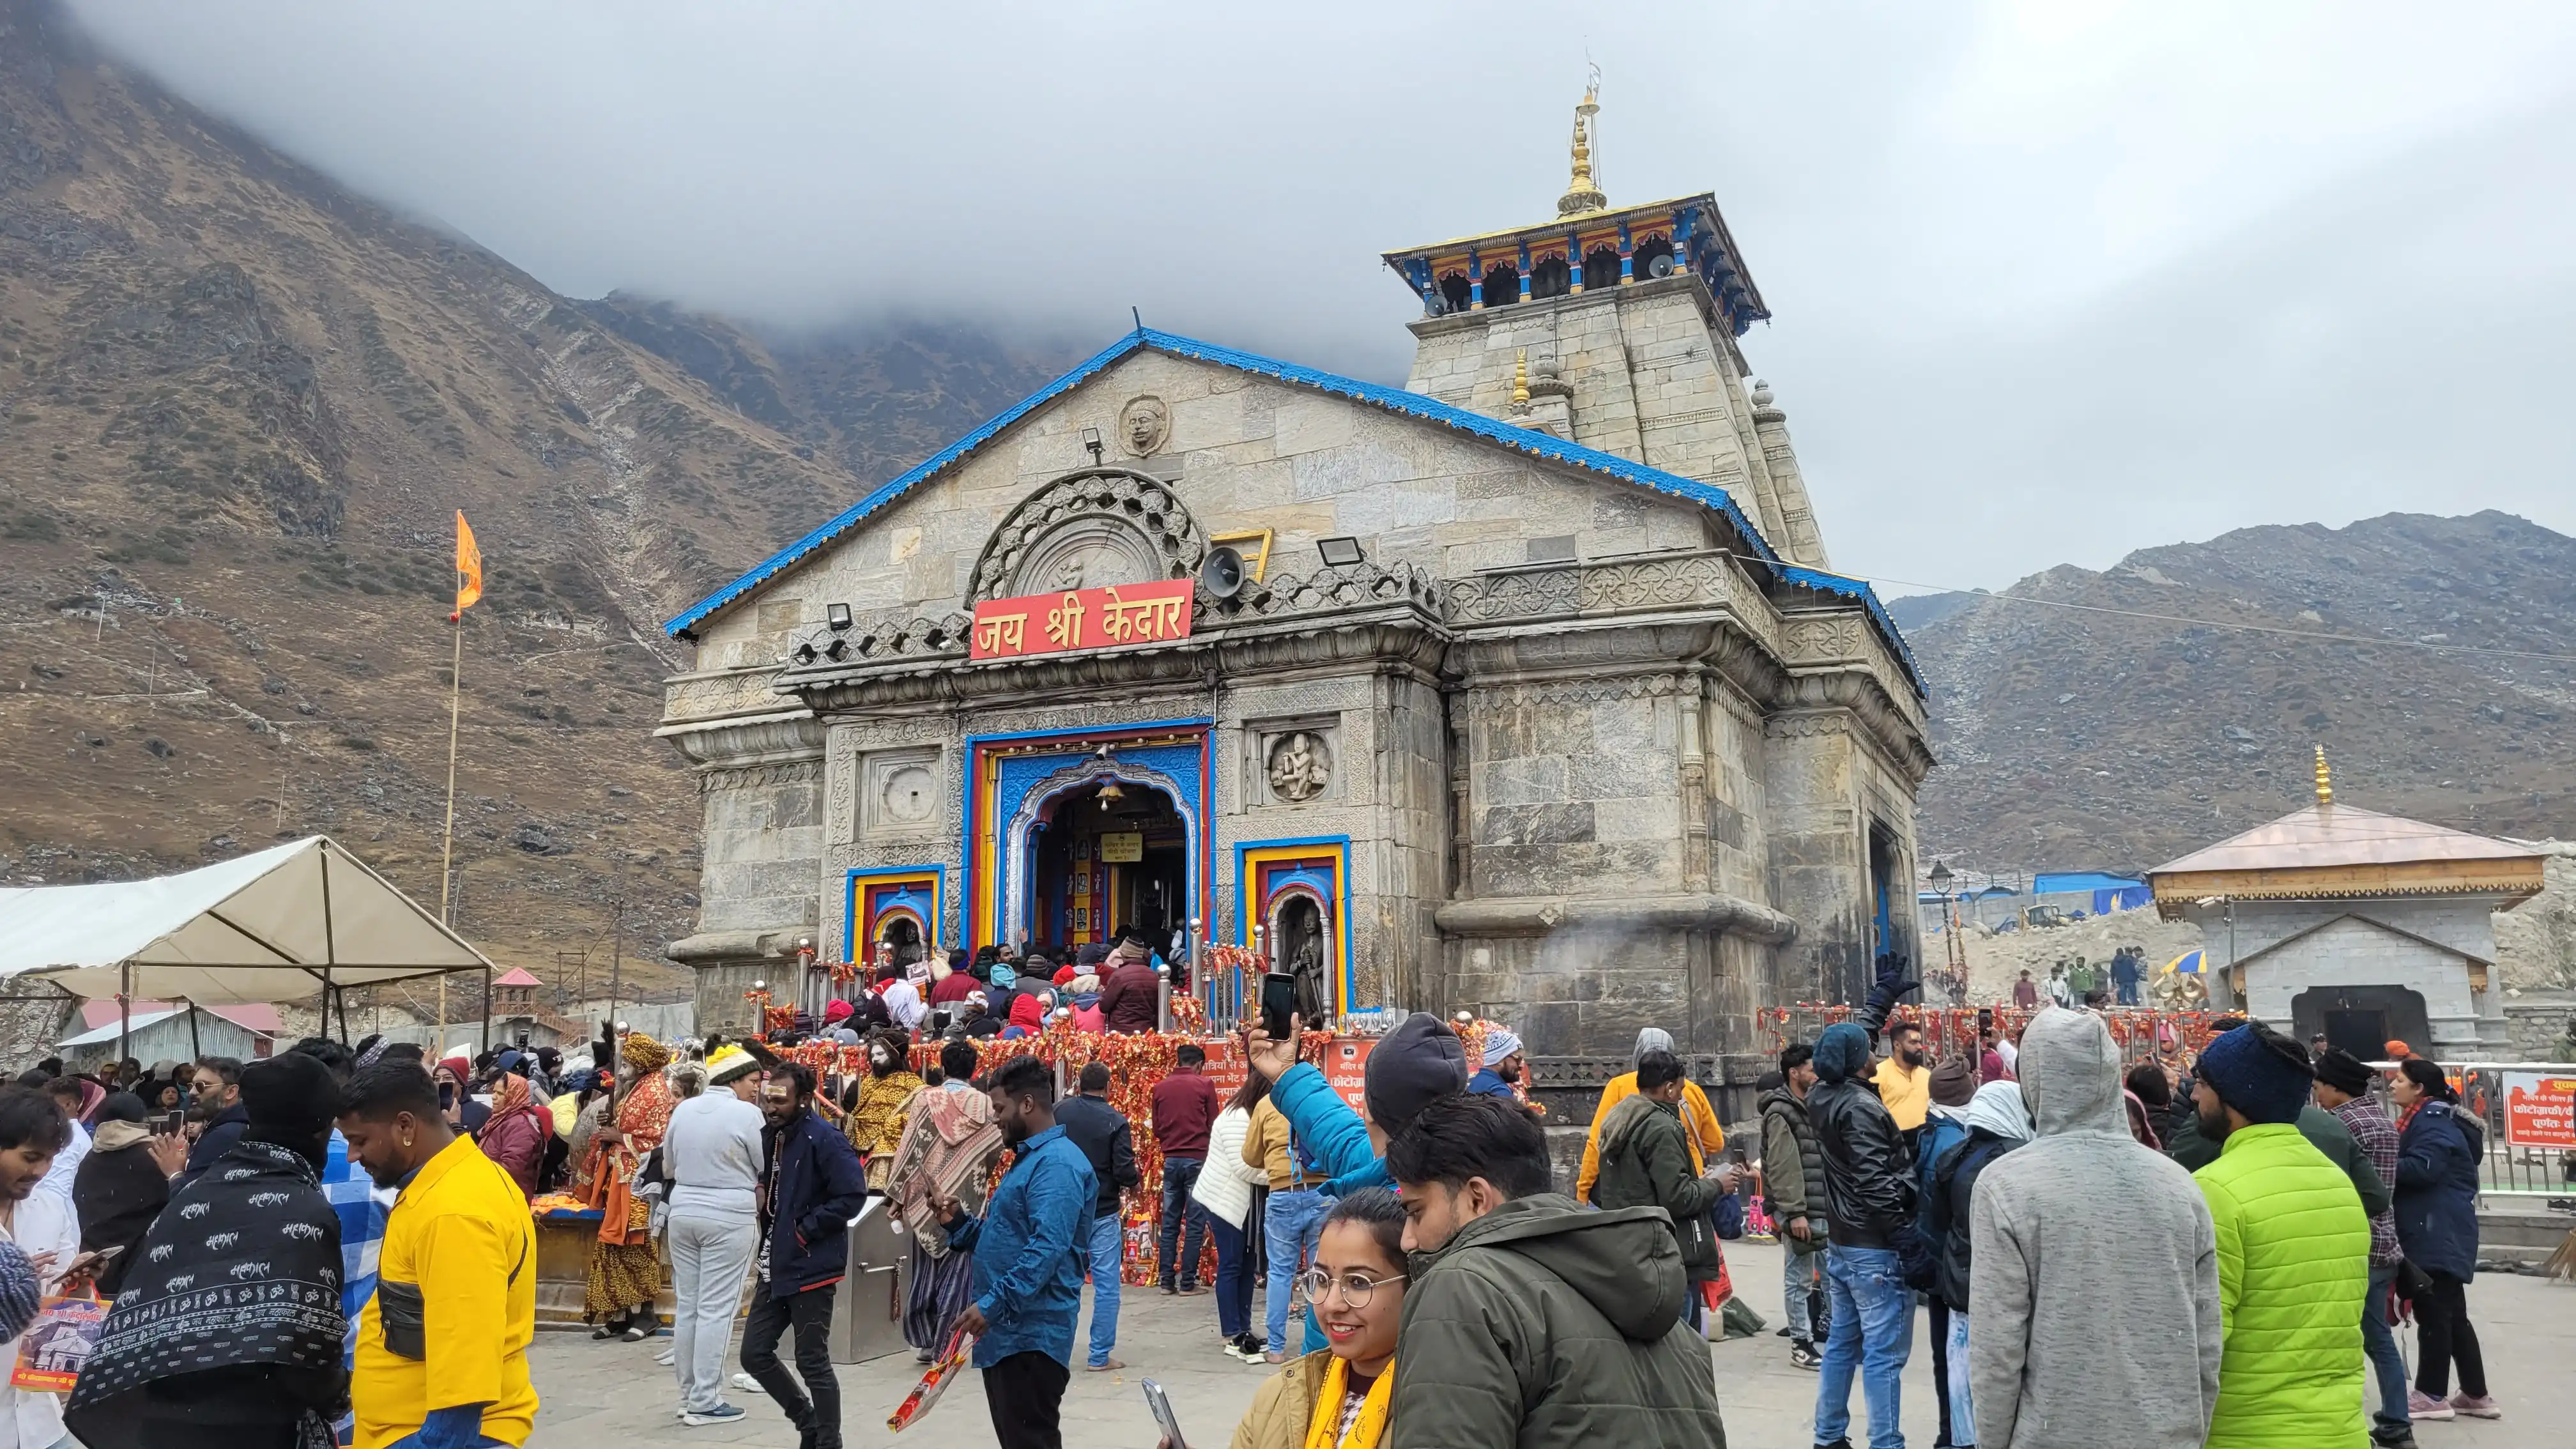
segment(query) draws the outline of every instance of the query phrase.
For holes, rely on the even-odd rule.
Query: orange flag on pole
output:
[[[483,564],[478,545],[463,513],[460,509],[456,514],[457,536],[455,565],[459,578],[451,621],[459,621],[463,610],[480,600],[483,590]]]

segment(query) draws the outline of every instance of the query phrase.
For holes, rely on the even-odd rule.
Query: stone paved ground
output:
[[[1265,1369],[1237,1363],[1218,1352],[1210,1299],[1173,1300],[1129,1292],[1118,1355],[1132,1367],[1114,1375],[1076,1372],[1065,1406],[1068,1449],[1153,1449],[1155,1433],[1135,1381],[1149,1373],[1169,1391],[1194,1449],[1222,1449]],[[652,1363],[661,1344],[595,1343],[575,1333],[544,1333],[533,1352],[538,1386],[545,1402],[532,1445],[618,1449],[734,1445],[792,1448],[796,1438],[765,1399],[753,1393],[737,1400],[752,1412],[743,1424],[687,1429],[671,1418],[677,1400],[669,1371]],[[2470,1301],[2506,1420],[2421,1425],[2418,1436],[2425,1449],[2498,1449],[2576,1444],[2576,1297],[2576,1285],[2487,1274],[2472,1287]],[[1767,1335],[1715,1346],[1712,1356],[1732,1449],[1807,1449],[1816,1379],[1787,1365],[1784,1342]],[[882,1422],[918,1376],[907,1356],[842,1368],[845,1435],[852,1446],[902,1445],[965,1449],[993,1443],[980,1386],[970,1372],[923,1424],[897,1437]],[[1778,1250],[1740,1242],[1729,1246],[1730,1267],[1749,1302],[1778,1324]],[[1929,1446],[1936,1430],[1927,1351],[1918,1314],[1918,1344],[1906,1374],[1905,1425],[1910,1446]]]

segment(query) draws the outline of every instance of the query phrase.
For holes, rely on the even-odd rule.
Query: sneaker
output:
[[[730,1404],[721,1403],[708,1410],[686,1412],[680,1421],[688,1427],[699,1427],[737,1422],[746,1417],[746,1410]]]
[[[730,1376],[730,1382],[736,1388],[749,1393],[766,1393],[759,1380],[746,1372],[737,1371]]]
[[[1785,1325],[1776,1331],[1775,1336],[1785,1337],[1793,1337],[1790,1328]]]
[[[2406,1424],[2393,1424],[2381,1420],[2375,1422],[2370,1432],[2371,1441],[2375,1449],[2416,1449],[2416,1440]]]
[[[1816,1371],[1820,1369],[1821,1355],[1808,1343],[1802,1340],[1793,1340],[1790,1351],[1790,1361],[1793,1367],[1805,1370]]]
[[[2409,1418],[2416,1421],[2446,1421],[2455,1418],[2455,1410],[2450,1404],[2416,1390],[2409,1393]]]
[[[676,1346],[665,1350],[656,1356],[655,1362],[658,1366],[671,1367],[675,1365],[676,1357]]]
[[[2455,1394],[2449,1401],[2449,1407],[2458,1413],[2481,1419],[2501,1419],[2502,1413],[2491,1396],[2472,1397],[2464,1393]]]

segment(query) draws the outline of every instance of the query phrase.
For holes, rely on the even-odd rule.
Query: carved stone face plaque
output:
[[[1268,762],[1268,777],[1274,796],[1292,803],[1301,803],[1321,795],[1330,782],[1331,760],[1327,746],[1320,737],[1305,731],[1296,731],[1281,737],[1273,743]]]
[[[859,836],[864,837],[914,837],[937,826],[944,810],[940,753],[936,746],[902,748],[866,753],[860,760]]]
[[[1167,407],[1160,398],[1152,395],[1141,395],[1127,402],[1120,416],[1118,434],[1124,449],[1133,456],[1149,457],[1161,450],[1169,435],[1169,415]]]

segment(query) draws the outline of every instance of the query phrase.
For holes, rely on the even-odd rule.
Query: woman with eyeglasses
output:
[[[1313,1266],[1299,1277],[1311,1309],[1325,1334],[1328,1348],[1293,1360],[1260,1387],[1233,1436],[1230,1449],[1379,1449],[1391,1401],[1398,1333],[1407,1285],[1406,1258],[1401,1246],[1406,1217],[1393,1191],[1370,1187],[1338,1199],[1325,1218]]]

